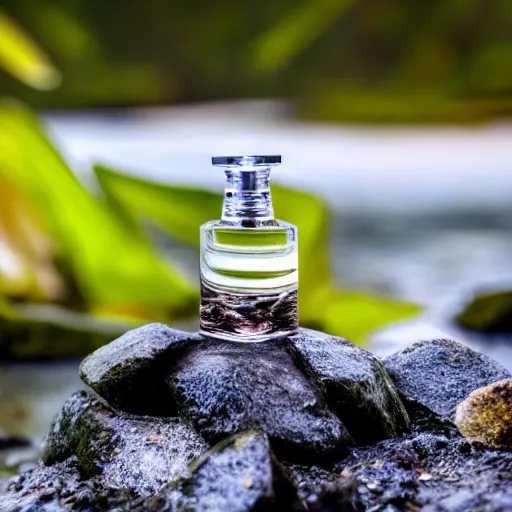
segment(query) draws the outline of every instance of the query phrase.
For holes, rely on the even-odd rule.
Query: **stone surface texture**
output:
[[[369,352],[342,338],[303,328],[300,334],[284,341],[300,367],[323,392],[329,404],[347,427],[358,444],[369,444],[390,437],[395,437],[407,430],[409,418],[396,389],[389,376],[378,359]]]
[[[441,417],[447,418],[451,416],[458,404],[466,398],[476,389],[490,384],[499,380],[512,377],[510,372],[488,356],[477,352],[456,341],[444,339],[417,342],[403,350],[392,355],[383,360],[384,367],[391,376],[407,404],[418,405]]]
[[[468,438],[486,443],[495,448],[512,450],[512,379],[505,379],[473,391],[468,398],[458,405],[455,416],[455,423],[463,435]]]
[[[167,390],[163,384],[163,377],[168,365],[187,344],[202,339],[199,335],[175,330],[163,324],[153,323],[130,331],[108,344],[100,348],[84,359],[80,368],[80,375],[83,381],[109,402],[114,407],[127,412],[166,415],[174,411],[171,396],[166,396]]]
[[[64,405],[62,410],[55,419],[45,440],[42,456],[43,462],[48,465],[64,461],[71,456],[75,456],[79,470],[84,477],[101,476],[105,485],[115,489],[125,488],[136,495],[150,495],[156,493],[164,484],[186,474],[190,462],[207,450],[208,446],[191,427],[178,418],[155,418],[116,413],[91,393],[82,391],[73,395]]]
[[[510,447],[511,375],[491,359],[451,340],[422,341],[382,361],[343,339],[304,329],[296,337],[252,344],[227,342],[176,331],[154,323],[122,336],[107,347],[90,355],[82,365],[81,376],[94,389],[73,394],[56,417],[45,441],[41,463],[0,482],[0,512],[218,512],[310,511],[315,512],[506,512],[512,510],[512,451]]]
[[[282,471],[273,457],[267,437],[257,432],[249,431],[242,434],[238,434],[224,441],[202,457],[191,468],[191,475],[176,484],[166,487],[158,496],[147,501],[141,506],[140,511],[171,512],[178,510],[196,510],[206,512],[228,511],[232,512],[286,510],[290,510],[294,505],[299,506],[297,498],[292,486],[281,473]]]
[[[65,461],[49,467],[43,466],[38,466],[0,483],[0,511],[5,512],[65,512],[69,511],[90,512],[98,512],[122,510],[130,503],[137,497],[125,489],[117,489],[106,486],[102,480],[97,477],[86,479],[82,477],[76,463],[76,459],[72,457]]]
[[[352,440],[342,423],[327,407],[321,395],[297,368],[290,355],[277,344],[272,342],[254,343],[241,343],[210,341],[192,349],[177,361],[168,376],[168,383],[182,415],[190,420],[204,437],[215,443],[235,433],[255,428],[265,432],[269,437],[276,452],[286,458],[294,459],[309,458],[336,458]]]

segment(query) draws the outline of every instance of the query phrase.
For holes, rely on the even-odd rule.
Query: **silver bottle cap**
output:
[[[231,167],[246,167],[263,166],[276,165],[281,163],[281,155],[265,155],[263,156],[222,156],[212,157],[212,165],[216,166]]]

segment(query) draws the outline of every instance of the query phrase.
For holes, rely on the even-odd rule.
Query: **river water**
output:
[[[475,128],[366,128],[296,122],[289,115],[289,106],[280,102],[258,101],[117,112],[46,114],[46,125],[78,175],[89,186],[93,186],[90,169],[92,163],[104,163],[124,171],[166,182],[200,186],[222,191],[223,173],[209,165],[209,156],[225,154],[282,154],[284,163],[274,174],[275,180],[286,185],[311,191],[323,197],[332,211],[332,256],[337,281],[346,288],[366,289],[422,304],[426,312],[421,318],[383,330],[373,336],[370,348],[382,356],[421,338],[436,336],[453,337],[487,352],[512,369],[512,341],[506,340],[483,341],[455,328],[449,318],[475,290],[512,286],[512,124],[498,124]],[[49,421],[72,390],[80,387],[76,362],[54,365],[13,365],[3,368],[0,401],[0,429],[41,437],[47,429]],[[192,276],[197,272],[197,252],[181,247],[172,247],[172,254]]]

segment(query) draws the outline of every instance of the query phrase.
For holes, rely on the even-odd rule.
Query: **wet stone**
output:
[[[163,485],[185,474],[189,463],[209,448],[191,427],[178,418],[155,418],[116,413],[91,393],[82,391],[72,395],[54,421],[45,441],[42,459],[47,466],[63,461],[72,456],[76,457],[77,465],[83,477],[93,477],[100,474],[104,486],[115,488],[125,488],[136,495],[149,495],[157,492]]]
[[[407,429],[409,420],[406,410],[391,379],[378,359],[367,351],[342,338],[307,329],[301,329],[300,334],[286,339],[285,343],[299,366],[323,392],[330,407],[336,412],[358,444],[369,444],[385,438],[398,436]]]
[[[498,363],[486,355],[479,353],[456,341],[444,339],[438,340],[420,341],[390,356],[383,360],[384,367],[393,379],[410,411],[414,411],[415,405],[427,410],[442,418],[450,417],[459,403],[469,396],[472,391],[502,379],[511,377],[511,373]]]
[[[80,369],[80,375],[83,381],[93,389],[111,405],[118,409],[136,414],[169,415],[174,412],[174,404],[164,383],[164,376],[171,361],[190,344],[202,340],[198,334],[182,332],[158,323],[153,323],[129,331],[112,342],[95,351],[83,360]]]
[[[195,347],[178,360],[168,376],[167,382],[183,416],[191,420],[199,432],[211,442],[217,442],[235,433],[254,428],[266,432],[278,456],[287,460],[300,460],[313,459],[319,463],[339,456],[346,445],[351,444],[351,438],[342,423],[327,407],[322,397],[315,388],[297,368],[289,354],[275,342],[249,343],[235,343],[213,340]]]
[[[297,498],[295,491],[271,453],[269,442],[264,434],[249,431],[232,437],[220,443],[190,466],[190,476],[170,485],[161,491],[159,495],[146,501],[137,511],[172,512],[178,510],[186,510],[206,512],[228,511],[233,512],[303,510]]]
[[[107,487],[99,478],[83,479],[77,466],[75,457],[72,457],[65,462],[56,464],[50,467],[38,466],[0,483],[0,511],[5,512],[98,512],[109,510],[118,510],[132,502],[134,496],[128,489]]]

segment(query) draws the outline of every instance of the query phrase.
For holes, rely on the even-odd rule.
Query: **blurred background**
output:
[[[211,2],[52,0],[2,0],[0,7],[0,476],[33,462],[39,443],[56,411],[71,392],[81,386],[76,372],[80,358],[128,329],[155,320],[180,328],[197,329],[198,285],[198,226],[220,216],[223,173],[209,165],[212,154],[283,154],[283,165],[274,171],[273,198],[277,216],[298,225],[300,236],[300,324],[342,336],[383,356],[425,337],[451,337],[486,352],[512,369],[512,3],[505,0],[432,0],[424,3],[401,0],[256,0]]]

